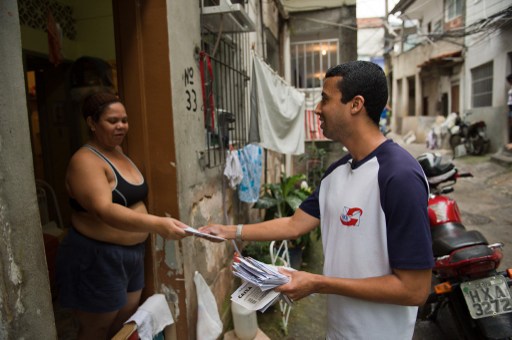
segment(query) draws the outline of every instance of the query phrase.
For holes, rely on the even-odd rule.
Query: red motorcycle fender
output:
[[[431,228],[436,226],[450,222],[455,223],[461,223],[460,211],[456,202],[447,196],[439,195],[433,197],[429,199],[428,206],[428,212],[430,223]]]

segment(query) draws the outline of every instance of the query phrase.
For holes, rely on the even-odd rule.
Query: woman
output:
[[[141,173],[128,157],[124,155],[120,146],[128,130],[128,120],[125,107],[115,95],[105,92],[92,94],[84,101],[83,114],[91,133],[91,139],[72,156],[66,173],[66,184],[73,212],[71,217],[72,227],[60,247],[57,265],[57,277],[61,306],[72,309],[79,322],[78,339],[109,339],[137,309],[144,284],[144,245],[149,233],[154,232],[166,239],[178,240],[186,236],[184,224],[175,219],[150,215],[144,203],[147,193],[147,185]]]

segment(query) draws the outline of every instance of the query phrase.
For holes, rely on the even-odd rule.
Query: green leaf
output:
[[[286,198],[286,202],[292,210],[293,211],[294,211],[299,207],[303,200],[296,196],[289,196],[287,197]]]
[[[268,209],[277,206],[278,202],[279,201],[274,198],[266,196],[262,196],[264,197],[260,197],[253,207],[259,209]]]
[[[304,200],[308,197],[309,197],[310,194],[306,192],[301,190],[302,191],[299,191],[295,192],[295,195],[300,199],[303,201]]]

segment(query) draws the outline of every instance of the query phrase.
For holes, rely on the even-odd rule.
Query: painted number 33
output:
[[[188,90],[187,88],[186,92],[187,98],[187,104],[186,108],[189,112],[190,111],[196,112],[197,108],[197,98],[196,93],[194,89]]]
[[[189,111],[197,112],[197,97],[196,92],[193,88],[191,89],[187,89],[185,90],[186,98],[186,109]],[[192,67],[189,67],[184,70],[183,78],[185,87],[189,87],[194,85],[194,71]]]

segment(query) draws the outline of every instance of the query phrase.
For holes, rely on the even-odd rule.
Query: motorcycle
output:
[[[483,121],[478,121],[471,123],[466,119],[472,113],[468,111],[462,118],[458,117],[455,120],[454,125],[449,129],[450,135],[449,143],[453,151],[454,157],[457,153],[457,149],[460,145],[464,145],[466,153],[473,155],[481,155],[487,152],[490,146],[490,142],[486,134],[486,123]]]
[[[440,310],[447,306],[454,321],[460,339],[507,339],[512,337],[512,269],[498,272],[497,269],[503,256],[502,251],[503,243],[489,244],[485,237],[477,230],[466,230],[461,220],[460,212],[456,201],[446,195],[454,191],[453,187],[459,178],[472,177],[471,173],[460,173],[452,162],[445,162],[441,155],[426,152],[417,158],[427,177],[430,189],[430,195],[428,203],[428,210],[435,263],[433,270],[433,290],[426,302],[419,310],[418,317],[422,320],[436,321]]]

